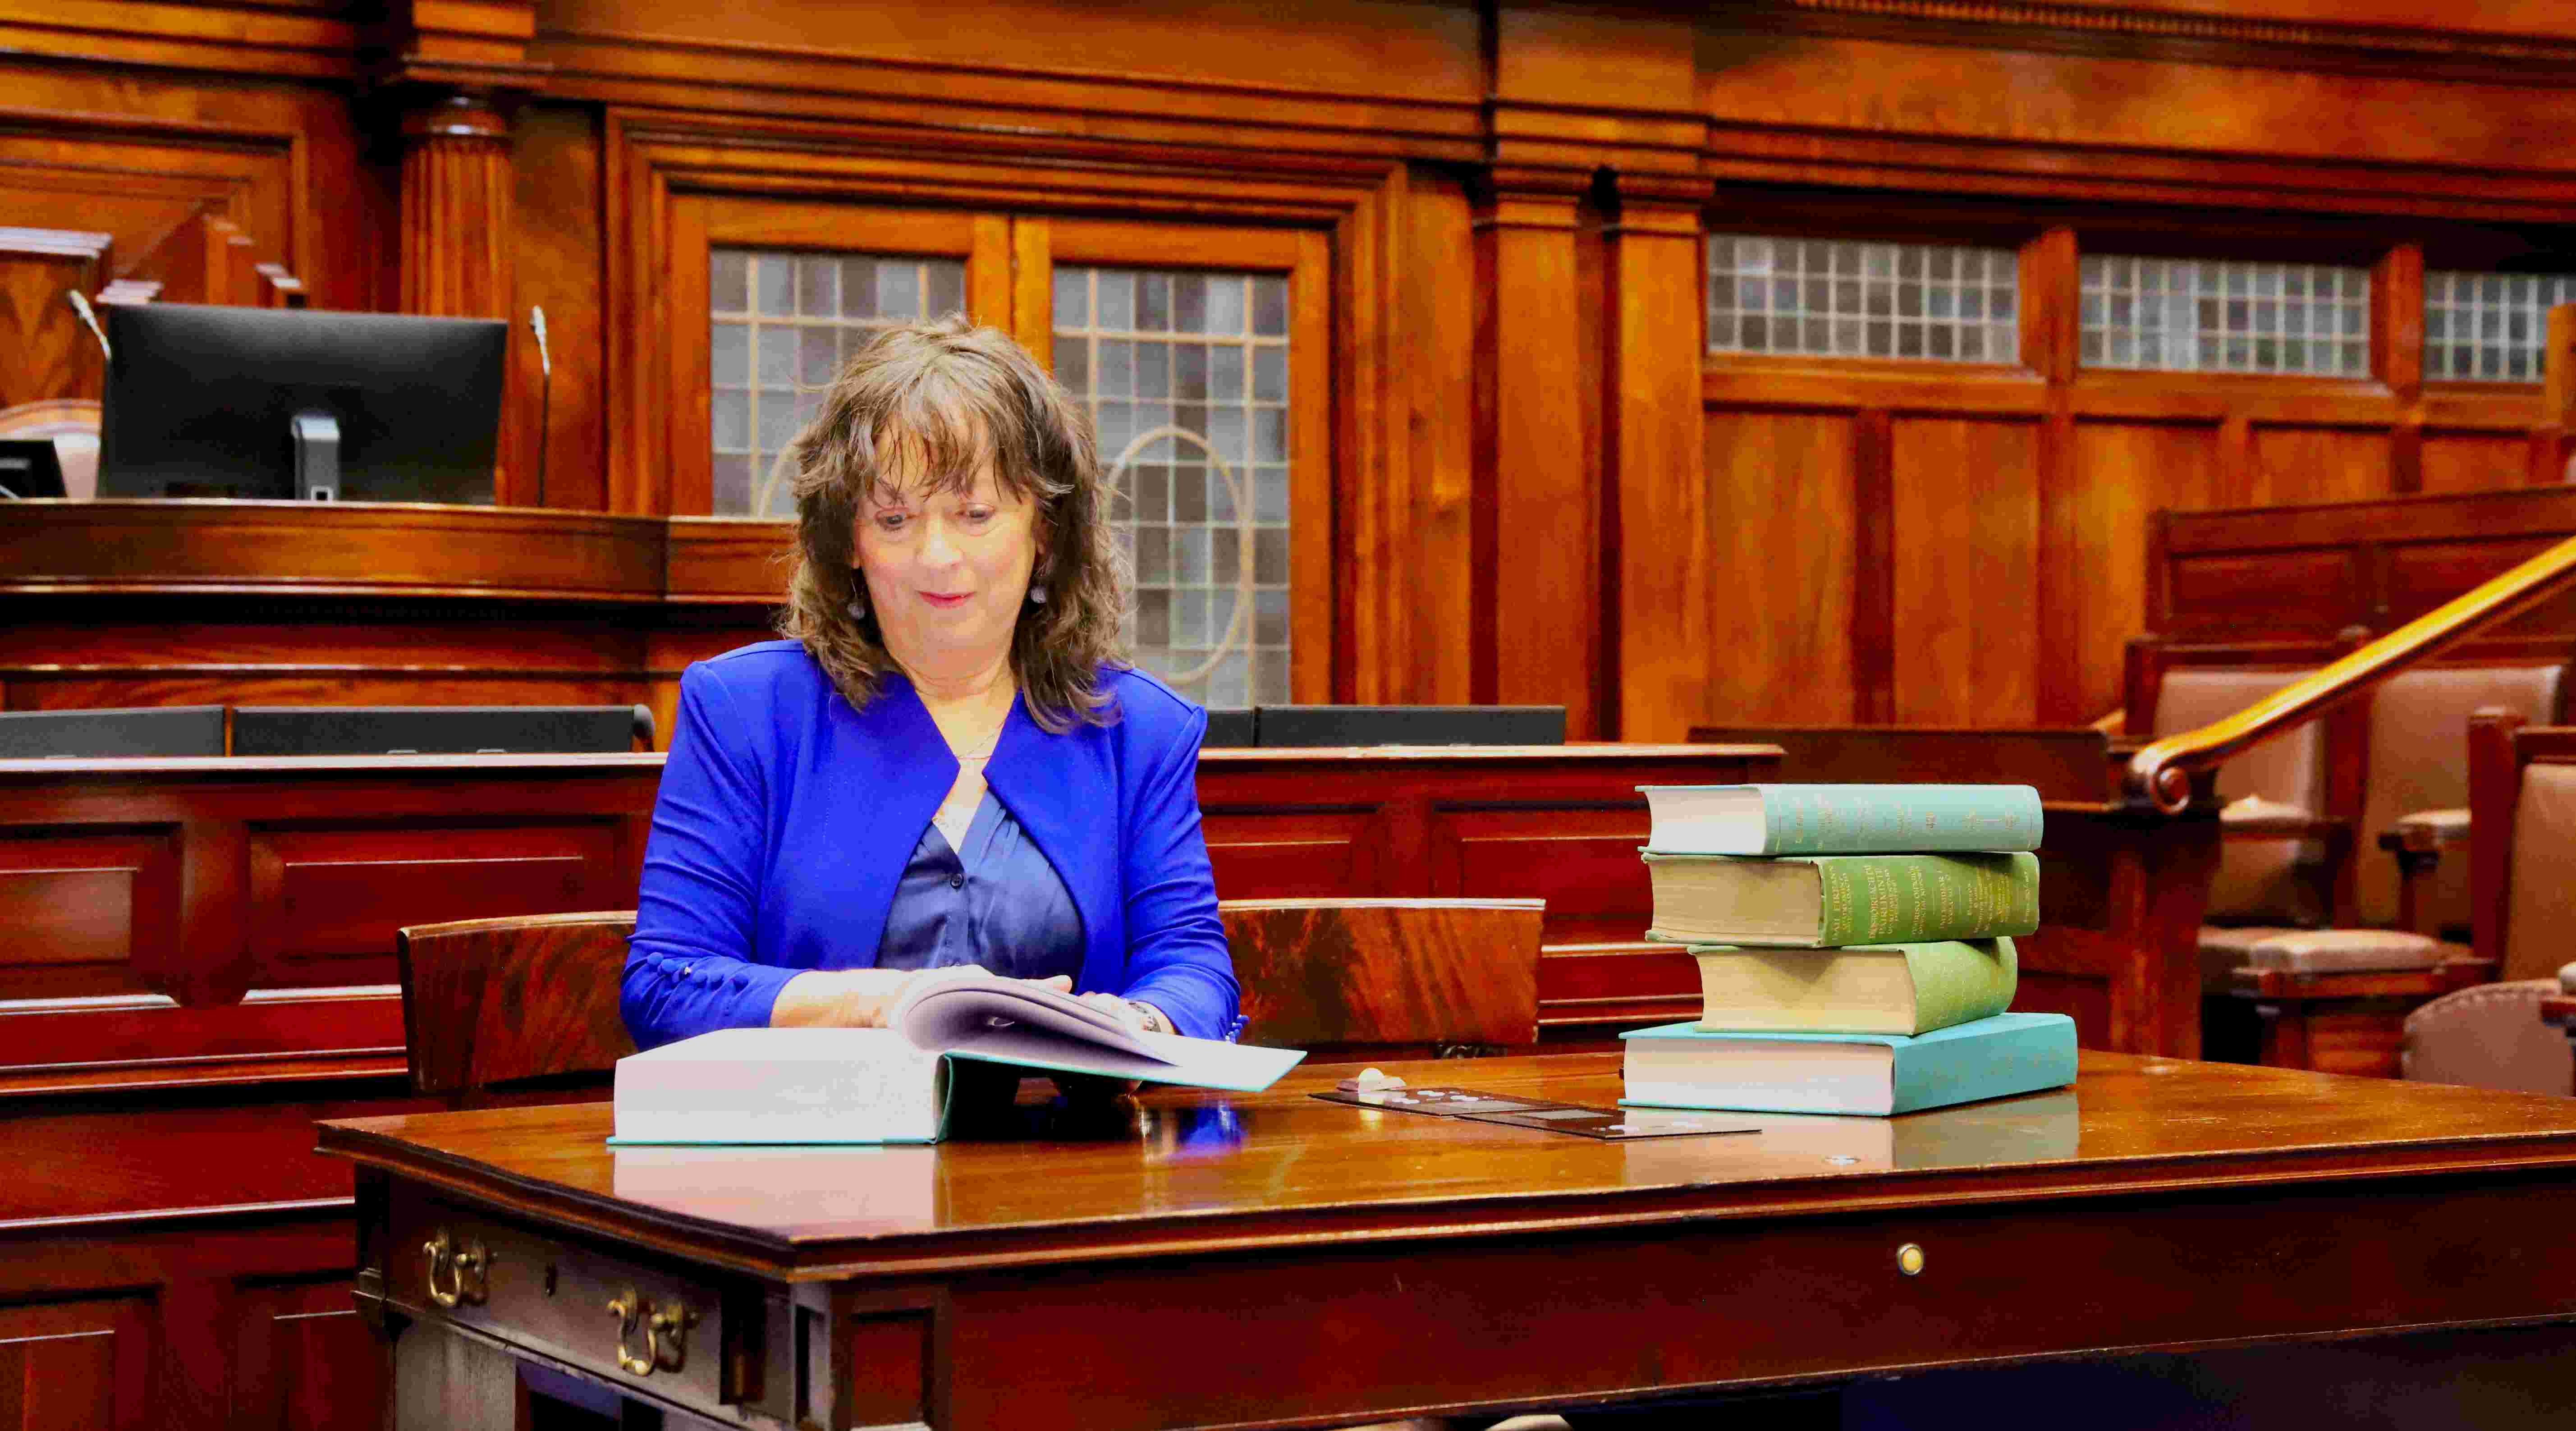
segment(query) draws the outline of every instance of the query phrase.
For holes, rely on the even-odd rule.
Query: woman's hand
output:
[[[1080,996],[1082,1001],[1109,1014],[1131,1028],[1144,1032],[1176,1033],[1167,1016],[1153,1005],[1103,992],[1091,992]]]
[[[857,969],[801,972],[786,983],[773,1004],[771,1026],[884,1027],[892,1007],[918,983],[969,977],[992,977],[984,967],[968,964],[913,970]],[[1028,981],[1058,992],[1068,992],[1072,981],[1063,975]]]

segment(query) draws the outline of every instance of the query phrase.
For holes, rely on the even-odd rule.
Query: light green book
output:
[[[1648,847],[1660,853],[1763,855],[2032,850],[2039,847],[2043,830],[2043,805],[2034,786],[2000,784],[1753,784],[1693,786],[1638,786],[1648,799],[1652,824]]]
[[[1703,945],[1692,947],[1702,980],[1704,1004],[1699,1026],[1709,1030],[1842,1032],[1917,1035],[2002,1013],[2009,1008],[2017,983],[2017,952],[2010,937],[1969,941],[1945,940],[1811,950]]]
[[[1811,948],[2028,935],[2038,927],[2038,865],[2034,853],[1828,855],[1763,858],[1670,854],[1642,851],[1653,884],[1654,916],[1647,938],[1674,942],[1740,944]]]

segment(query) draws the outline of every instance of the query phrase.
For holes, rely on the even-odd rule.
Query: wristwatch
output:
[[[1147,1031],[1166,1034],[1172,1034],[1176,1032],[1167,1019],[1155,1005],[1127,998],[1126,1002],[1143,1016]]]

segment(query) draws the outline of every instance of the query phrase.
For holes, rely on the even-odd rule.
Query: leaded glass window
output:
[[[1991,363],[2014,363],[2018,353],[2018,257],[2012,250],[1714,234],[1707,240],[1708,350],[1714,353],[1756,353]]]
[[[1140,666],[1210,707],[1290,701],[1290,402],[1289,284],[1284,275],[1061,265],[1054,269],[1053,336],[1056,375],[1094,415],[1103,464],[1120,492],[1115,516],[1136,562],[1137,600],[1130,633]]]
[[[2369,373],[2369,275],[2366,269],[2304,264],[2089,255],[2081,261],[2080,360],[2090,367],[2360,377]]]
[[[716,247],[711,253],[710,288],[713,464],[711,512],[718,515],[786,516],[793,513],[792,491],[778,460],[790,441],[811,421],[840,365],[876,330],[945,316],[964,307],[965,264],[953,259]]]
[[[2576,300],[2576,275],[2516,275],[2432,270],[2425,275],[2424,376],[2432,380],[2541,382],[2547,309]]]

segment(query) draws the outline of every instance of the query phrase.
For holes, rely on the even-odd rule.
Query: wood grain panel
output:
[[[96,399],[101,387],[104,366],[97,345],[64,297],[70,291],[95,292],[103,277],[104,235],[58,230],[9,230],[0,220],[0,346],[17,357],[0,368],[0,409],[52,398]]]
[[[1358,906],[1335,900],[1284,900],[1229,903],[1221,912],[1243,990],[1246,1041],[1290,1046],[1451,1043],[1525,1047],[1535,1042],[1541,912],[1535,904],[1495,906],[1452,905],[1439,901],[1396,901]]]
[[[1436,810],[1431,821],[1432,893],[1444,897],[1540,898],[1547,901],[1545,940],[1549,945],[1639,939],[1651,915],[1651,889],[1637,849],[1645,842],[1649,825],[1641,798],[1634,806],[1535,809],[1475,808]]]
[[[605,823],[492,827],[326,828],[267,829],[253,832],[251,894],[258,921],[251,936],[260,986],[392,982],[394,930],[403,925],[624,906],[634,895],[614,879],[616,831]]]
[[[118,1388],[119,1372],[133,1370],[138,1345],[145,1337],[145,1310],[139,1298],[0,1307],[0,1427],[13,1431],[93,1431],[97,1428],[141,1428],[139,1387]]]
[[[2065,670],[2064,687],[2076,693],[2072,702],[2037,713],[2043,722],[2087,722],[2121,705],[2124,669],[2123,642],[2140,631],[2145,602],[2149,516],[2158,509],[2210,506],[2216,463],[2214,427],[2086,422],[2076,425],[2072,481],[2057,498],[2058,531],[2045,559],[2052,615],[2063,613],[2043,658]]]
[[[139,992],[156,987],[156,974],[175,953],[180,874],[170,837],[122,833],[60,834],[37,831],[0,839],[0,928],[10,932],[0,948],[0,998],[43,999]]]
[[[2423,492],[2430,494],[2487,490],[2522,486],[2528,482],[2528,440],[2523,434],[2445,433],[2426,431],[2422,444]]]
[[[1387,886],[1383,826],[1375,811],[1304,811],[1273,813],[1231,811],[1206,814],[1203,829],[1220,899],[1414,893]]]
[[[1707,413],[1704,430],[1709,491],[1707,547],[1712,608],[1707,721],[1724,724],[1835,722],[1854,718],[1852,627],[1854,510],[1852,421],[1847,414],[1719,411]]]
[[[1909,418],[1894,424],[1894,549],[1896,722],[1943,725],[2030,725],[2036,722],[2038,503],[2035,424]]]
[[[2352,500],[2393,495],[2390,441],[2385,432],[2257,426],[2253,434],[2255,460],[2250,491],[2221,494],[2225,505],[2239,506]]]
[[[379,1422],[387,1391],[381,1343],[359,1318],[352,1303],[346,1274],[319,1280],[243,1287],[232,1301],[235,1341],[229,1360],[233,1372],[232,1425],[245,1431],[320,1431],[324,1428],[362,1428]]]

